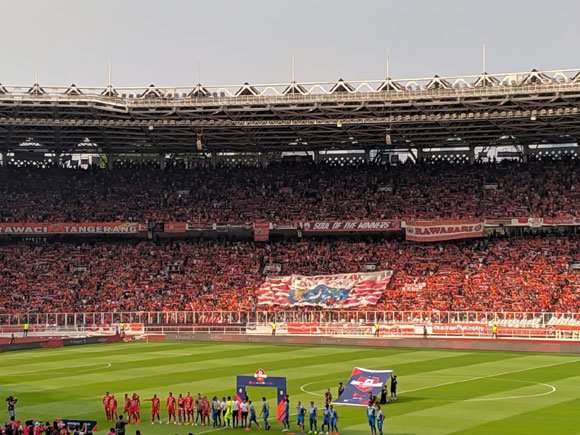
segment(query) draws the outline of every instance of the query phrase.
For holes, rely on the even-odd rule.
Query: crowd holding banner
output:
[[[144,229],[142,224],[131,222],[88,222],[82,223],[63,222],[59,223],[0,223],[0,234],[9,235],[37,235],[60,234],[135,234]]]
[[[484,229],[500,226],[509,227],[525,227],[538,228],[544,226],[580,226],[580,218],[553,218],[522,217],[518,218],[500,218],[481,220],[416,220],[404,221],[400,220],[318,221],[283,223],[272,223],[265,221],[257,221],[252,224],[232,223],[216,223],[166,222],[161,233],[185,235],[189,232],[210,231],[226,233],[233,231],[253,231],[254,241],[268,241],[272,231],[301,231],[307,235],[324,234],[393,232],[405,230],[407,241],[430,242],[459,239],[480,238],[485,235]],[[147,230],[147,223],[125,222],[65,222],[55,223],[33,222],[17,222],[13,223],[0,223],[0,235],[46,235],[69,234],[87,235],[118,234],[136,235]]]
[[[351,220],[349,221],[324,221],[304,222],[302,225],[303,231],[307,233],[328,232],[372,232],[376,231],[380,232],[387,231],[397,231],[401,229],[401,220],[385,220],[363,221]]]
[[[326,275],[308,276],[296,275],[268,278],[257,290],[258,305],[301,306],[317,306],[342,308],[371,305],[375,305],[385,290],[392,275],[392,271],[379,271],[381,272]]]
[[[484,222],[479,220],[436,220],[434,221],[411,221],[406,224],[406,239],[410,241],[428,242],[469,238],[484,237]]]

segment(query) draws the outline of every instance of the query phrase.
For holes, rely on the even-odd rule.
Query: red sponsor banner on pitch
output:
[[[268,222],[255,222],[254,225],[254,240],[257,241],[269,241],[270,223]]]
[[[406,240],[424,242],[448,240],[482,237],[484,236],[484,222],[479,220],[439,220],[435,221],[409,221],[406,225]]]
[[[142,224],[130,222],[96,222],[94,223],[0,223],[0,234],[9,235],[20,235],[67,234],[133,234],[139,232]]]
[[[438,324],[433,324],[432,329],[433,334],[452,335],[475,335],[477,336],[491,333],[488,325],[484,324],[468,323],[442,323]]]
[[[303,231],[308,233],[325,232],[373,232],[396,231],[401,230],[401,221],[397,220],[375,220],[371,221],[322,221],[304,222],[302,225]]]

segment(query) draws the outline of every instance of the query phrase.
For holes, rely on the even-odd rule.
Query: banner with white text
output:
[[[130,222],[93,222],[89,223],[0,223],[0,235],[35,235],[58,234],[75,234],[79,235],[86,234],[135,234],[140,231],[144,230],[144,226],[138,223]]]
[[[438,220],[434,221],[412,221],[406,222],[406,240],[412,241],[427,242],[448,240],[474,238],[479,238],[484,236],[484,222],[479,220]]]

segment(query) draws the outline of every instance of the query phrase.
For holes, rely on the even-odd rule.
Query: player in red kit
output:
[[[175,408],[176,404],[176,400],[170,391],[167,401],[168,420],[167,424],[169,424],[173,421],[174,424],[177,424],[176,417],[176,412]]]
[[[131,406],[131,400],[128,394],[125,394],[124,399],[124,413],[130,420],[131,414],[130,410]]]
[[[107,391],[105,395],[103,396],[102,401],[105,410],[106,416],[107,421],[111,420],[111,416],[110,403],[111,397],[108,391]]]
[[[151,424],[155,424],[155,418],[157,418],[158,422],[161,423],[160,416],[160,399],[156,396],[158,395],[154,394],[153,398],[149,399],[144,399],[152,402],[151,413]]]
[[[185,399],[181,393],[180,393],[177,401],[178,403],[178,416],[179,424],[182,426],[185,420]]]
[[[118,408],[118,404],[116,399],[114,395],[112,395],[111,398],[110,402],[111,420],[113,420],[113,421],[118,419],[118,411],[117,413]]]
[[[190,392],[188,392],[187,395],[184,400],[185,407],[186,419],[187,424],[191,423],[193,425],[194,422],[193,405],[194,400],[193,399]]]
[[[210,404],[207,398],[207,397],[204,396],[202,406],[202,426],[206,425],[209,426],[210,422],[210,416],[209,418],[210,408]]]
[[[139,397],[135,392],[132,397],[131,403],[131,407],[130,411],[134,422],[138,425],[140,424],[140,399]]]

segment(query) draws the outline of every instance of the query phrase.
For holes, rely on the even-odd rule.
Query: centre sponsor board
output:
[[[432,325],[432,330],[433,334],[448,335],[471,335],[475,336],[486,335],[490,333],[490,328],[487,324],[471,323],[436,323]]]

